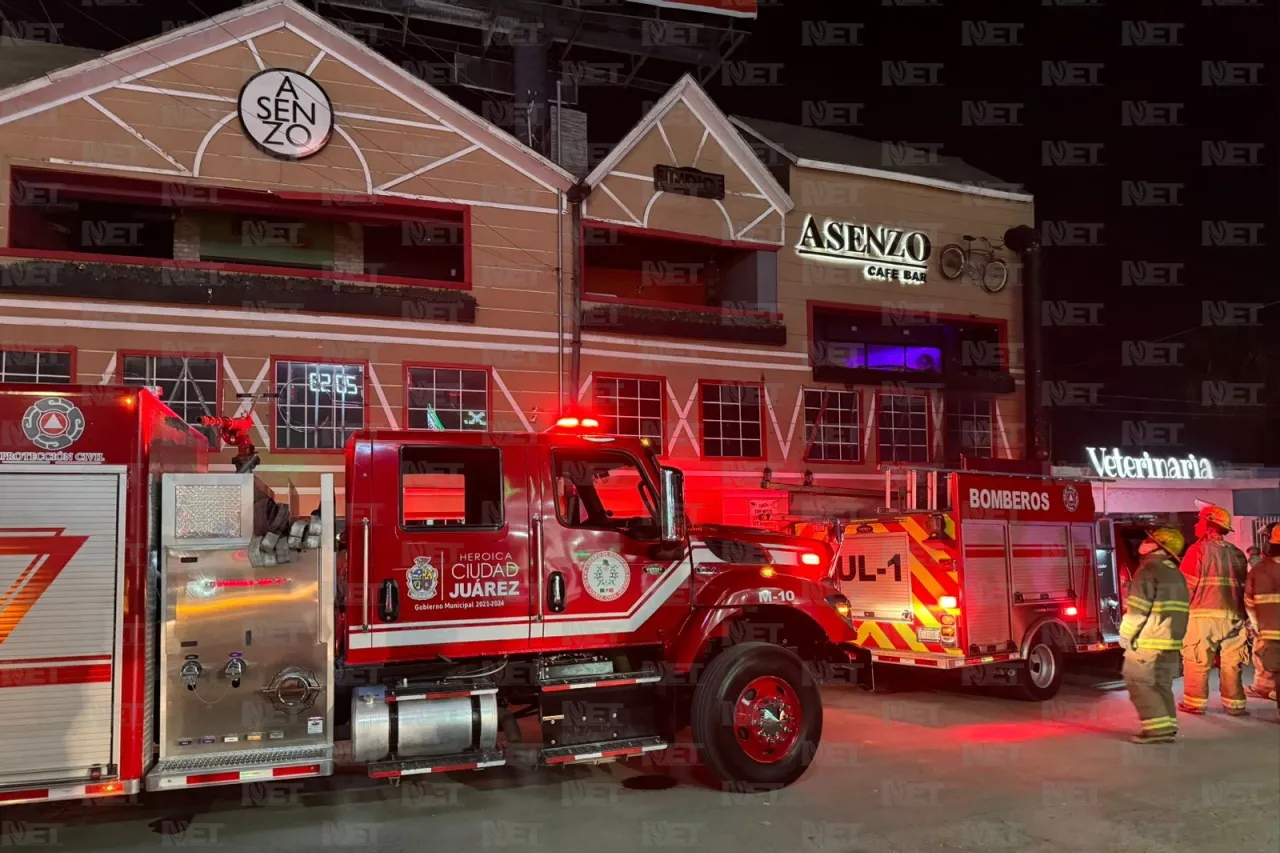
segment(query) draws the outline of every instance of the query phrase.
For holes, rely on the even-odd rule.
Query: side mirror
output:
[[[687,538],[686,521],[683,488],[683,472],[674,468],[662,467],[661,474],[660,535],[663,542],[669,544],[681,543]]]

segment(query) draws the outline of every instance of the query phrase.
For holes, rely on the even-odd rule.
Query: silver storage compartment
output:
[[[271,756],[297,753],[298,748],[319,747],[332,756],[332,475],[326,475],[321,523],[295,519],[287,535],[269,543],[253,535],[255,484],[252,474],[165,475],[162,486],[163,513],[162,552],[164,622],[162,627],[160,758],[195,768],[202,756],[217,756],[211,766],[226,767],[243,755],[245,766],[262,764]]]

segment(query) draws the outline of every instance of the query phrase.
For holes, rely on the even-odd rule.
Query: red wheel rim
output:
[[[770,764],[783,760],[792,752],[799,739],[802,720],[802,707],[797,694],[788,682],[775,676],[761,676],[749,682],[739,695],[734,708],[734,732],[737,743],[747,756],[759,763]]]

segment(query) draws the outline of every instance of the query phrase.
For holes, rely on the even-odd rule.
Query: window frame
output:
[[[449,449],[450,445],[438,444],[413,444],[401,444],[397,453],[397,524],[402,533],[412,535],[426,533],[447,532],[445,533],[498,532],[507,528],[507,520],[505,512],[505,458],[500,447],[490,444],[467,445],[464,449],[490,451],[498,455],[499,496],[499,504],[502,515],[500,522],[496,524],[480,525],[431,525],[411,526],[405,525],[404,482],[404,455],[407,450],[428,449],[432,450]]]
[[[982,396],[953,396],[945,397],[943,404],[943,426],[944,452],[947,458],[951,458],[952,454],[949,439],[951,435],[951,424],[953,416],[952,405],[959,403],[966,403],[971,404],[982,403],[988,405],[988,448],[990,452],[989,456],[975,456],[971,458],[998,458],[996,451],[996,428],[997,416],[996,412],[998,403],[994,398]],[[964,447],[957,447],[955,457],[957,459],[964,454]],[[965,414],[956,414],[955,417],[965,417]]]
[[[853,444],[857,452],[857,458],[852,460],[815,458],[811,456],[811,450],[815,442],[806,436],[802,461],[824,464],[847,465],[862,465],[866,463],[863,436],[865,414],[863,404],[863,389],[829,388],[802,386],[801,407],[801,416],[803,420],[805,410],[803,393],[815,390],[824,394],[837,393],[852,394],[856,402],[856,440]],[[803,426],[807,430],[809,425],[805,422]],[[826,408],[824,403],[823,412]]]
[[[877,464],[904,465],[920,465],[932,463],[934,458],[933,435],[933,415],[931,410],[929,394],[920,393],[912,393],[904,391],[887,391],[877,389],[876,394],[876,418],[875,429],[876,433],[875,442]],[[922,460],[913,460],[901,461],[884,459],[881,452],[880,430],[880,418],[884,411],[883,401],[885,397],[899,397],[914,398],[923,400],[926,420],[925,429],[925,439],[926,457]]]
[[[77,347],[8,345],[0,346],[0,352],[11,353],[24,353],[64,355],[69,355],[69,377],[66,383],[56,382],[41,382],[35,383],[17,382],[13,384],[44,384],[59,385],[68,384],[72,385],[77,384],[77,370],[78,352]]]
[[[215,416],[221,415],[223,400],[223,385],[226,380],[223,353],[203,352],[166,352],[146,350],[117,350],[116,355],[116,366],[115,379],[120,385],[125,385],[125,359],[131,357],[164,358],[206,358],[214,360],[216,373],[216,392],[213,407]],[[222,446],[220,430],[212,428],[203,428],[198,424],[187,424],[204,434],[203,429],[210,429],[214,437],[210,444],[210,450],[219,450]],[[159,400],[169,407],[169,402],[162,395]],[[128,387],[146,387],[148,386],[133,385]]]
[[[655,486],[644,464],[635,454],[628,450],[614,447],[556,447],[551,449],[550,460],[552,497],[557,521],[564,530],[588,530],[626,535],[637,542],[647,542],[651,540],[635,537],[616,527],[600,527],[570,524],[562,514],[558,496],[555,492],[557,476],[557,457],[565,454],[590,453],[625,457],[638,471],[642,480],[648,487],[655,501],[660,500],[660,492]],[[660,519],[655,516],[650,516],[655,526],[660,525]]]
[[[403,393],[401,416],[404,429],[416,432],[474,433],[481,434],[493,432],[493,367],[488,365],[471,365],[425,362],[405,362],[402,369]],[[484,371],[486,375],[486,430],[451,430],[435,431],[409,425],[409,401],[411,386],[409,380],[411,369]]]
[[[699,440],[700,454],[702,458],[726,461],[767,461],[769,451],[765,420],[765,412],[766,408],[764,383],[698,379],[698,396]],[[757,456],[711,456],[707,453],[704,410],[705,400],[705,389],[707,385],[741,387],[753,387],[758,390],[761,455]]]
[[[664,446],[667,439],[667,380],[666,376],[621,373],[611,372],[609,373],[592,373],[590,388],[592,410],[596,413],[597,419],[601,419],[597,402],[598,383],[601,379],[614,380],[655,381],[659,383],[659,402],[661,411],[659,417],[659,435],[655,438]],[[653,437],[639,435],[615,434],[609,433],[618,436],[644,439]]]
[[[331,361],[303,356],[274,356],[270,356],[271,407],[271,453],[306,454],[344,454],[346,441],[342,446],[334,448],[281,448],[278,441],[278,413],[280,389],[276,383],[277,366],[280,362],[348,367],[353,366],[362,366],[364,381],[362,391],[363,415],[363,424],[356,433],[371,429],[369,418],[370,408],[369,394],[370,380],[370,362],[366,360]]]

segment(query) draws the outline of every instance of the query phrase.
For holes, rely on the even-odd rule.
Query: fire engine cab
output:
[[[834,576],[849,601],[856,630],[855,644],[875,663],[945,669],[980,668],[967,682],[986,685],[1008,683],[1032,700],[1050,699],[1061,687],[1065,655],[1117,648],[1121,604],[1109,521],[1096,519],[1089,483],[1033,476],[966,471],[885,471],[884,508],[869,516],[821,524],[803,523],[798,532],[835,542]],[[893,508],[899,495],[906,507]]]
[[[317,510],[271,491],[253,476],[254,450],[235,422],[219,421],[236,461],[210,473],[207,442],[146,389],[19,385],[0,389],[0,802],[64,799],[331,774],[336,763],[362,763],[376,779],[490,767],[517,761],[550,765],[660,754],[687,723],[704,764],[723,780],[787,784],[804,773],[822,733],[822,705],[811,666],[818,661],[850,662],[841,648],[855,637],[848,602],[829,575],[833,552],[818,540],[746,529],[690,526],[684,514],[682,476],[642,440],[601,436],[589,418],[567,419],[540,435],[369,431],[346,444],[345,513],[339,513],[332,474],[322,475]]]

